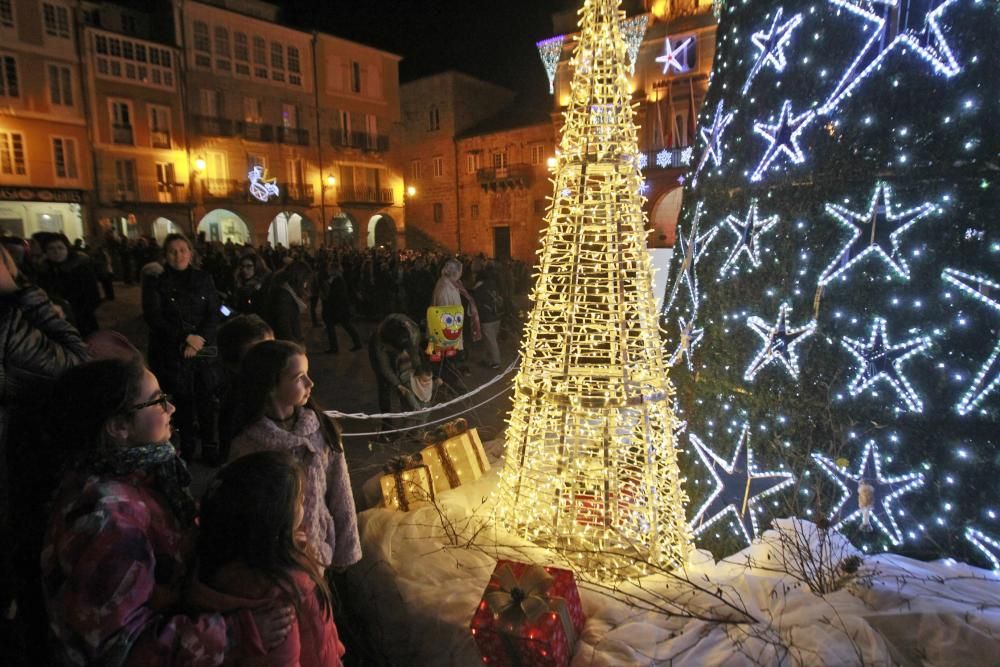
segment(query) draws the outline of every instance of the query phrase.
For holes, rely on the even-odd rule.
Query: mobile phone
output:
[[[220,308],[220,312],[221,312],[223,316],[228,317],[232,314],[233,311],[225,305],[221,305]]]

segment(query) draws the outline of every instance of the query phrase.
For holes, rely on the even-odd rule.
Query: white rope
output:
[[[489,381],[467,393],[443,403],[419,410],[407,412],[370,414],[362,413],[345,413],[331,410],[324,413],[335,419],[354,419],[361,420],[407,418],[422,415],[448,407],[464,400],[499,382],[518,367],[519,358],[515,358],[506,370]]]

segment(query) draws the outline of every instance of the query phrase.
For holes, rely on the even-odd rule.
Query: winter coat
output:
[[[222,664],[227,643],[227,621],[219,614],[185,615],[176,613],[193,544],[194,525],[183,525],[146,474],[137,472],[121,476],[86,476],[81,473],[70,474],[61,487],[54,506],[42,559],[43,582],[51,629],[62,646],[66,665],[207,667]],[[238,628],[229,628],[234,638],[238,636]]]
[[[203,337],[207,346],[215,345],[220,316],[218,295],[212,279],[208,274],[192,267],[179,272],[166,265],[158,276],[144,267],[142,294],[143,316],[149,327],[149,340],[148,355],[150,366],[161,382],[175,392],[189,384],[189,375],[193,372],[195,360],[183,358],[186,336],[193,334]]]
[[[340,640],[332,615],[324,612],[316,595],[316,586],[313,580],[303,572],[297,571],[292,574],[298,600],[298,609],[288,636],[282,644],[266,653],[260,643],[259,634],[251,611],[276,604],[289,603],[288,593],[245,566],[235,564],[224,567],[213,579],[211,585],[198,581],[190,589],[187,596],[189,603],[197,609],[238,615],[240,623],[240,634],[248,640],[227,655],[224,664],[242,667],[339,667],[345,649]]]
[[[502,319],[503,301],[499,288],[494,278],[485,278],[476,284],[472,292],[472,296],[476,303],[481,323],[488,323],[498,321]]]
[[[310,408],[302,408],[292,431],[287,431],[266,416],[258,419],[233,440],[230,461],[257,451],[289,451],[304,469],[306,475],[303,528],[307,535],[310,554],[325,567],[344,568],[357,562],[362,557],[355,505],[346,461],[343,451],[335,451],[326,443],[317,415]]]
[[[63,263],[55,264],[47,260],[43,262],[37,276],[38,285],[48,292],[50,296],[62,298],[70,304],[76,320],[77,327],[84,336],[97,330],[98,326],[94,314],[101,301],[96,274],[93,263],[86,255],[74,252]]]
[[[322,277],[322,298],[324,321],[335,323],[348,322],[350,318],[350,297],[347,283],[342,272],[338,272]]]
[[[271,291],[268,305],[264,313],[264,318],[272,328],[276,339],[292,341],[301,345],[306,344],[301,327],[301,316],[305,309],[305,304],[293,292],[291,288],[284,285],[275,285]]]
[[[371,364],[377,376],[392,386],[408,383],[408,379],[401,378],[398,373],[397,362],[405,351],[412,363],[423,358],[423,353],[420,347],[421,338],[422,334],[418,326],[409,318],[400,314],[390,314],[379,325],[371,339],[369,350],[369,356]],[[383,342],[381,338],[382,327],[392,320],[399,320],[408,330],[412,344],[409,350],[400,351]]]
[[[256,274],[248,280],[237,280],[237,285],[233,297],[234,308],[237,312],[247,314],[256,314],[260,312],[262,305],[263,297],[266,293],[265,288],[267,275]]]

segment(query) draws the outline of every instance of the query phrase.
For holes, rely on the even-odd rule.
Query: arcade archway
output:
[[[662,196],[653,207],[650,217],[654,230],[649,239],[649,246],[653,248],[670,248],[674,246],[676,239],[676,229],[681,209],[683,196],[683,188],[677,188]]]
[[[246,224],[236,213],[223,209],[218,209],[210,212],[203,217],[197,228],[198,233],[204,233],[207,241],[225,243],[230,241],[241,246],[251,241],[250,231]]]
[[[369,248],[379,246],[395,247],[396,243],[396,225],[394,220],[389,216],[385,214],[379,214],[372,217],[368,224],[367,245]]]
[[[160,217],[153,222],[153,234],[158,244],[162,245],[166,237],[170,234],[179,233],[183,233],[183,230],[175,223],[171,220],[166,218]],[[206,237],[209,235],[206,232]]]
[[[316,242],[316,229],[311,221],[297,213],[281,212],[273,219],[268,230],[268,243],[275,248],[279,244],[285,247],[299,246],[312,247]]]

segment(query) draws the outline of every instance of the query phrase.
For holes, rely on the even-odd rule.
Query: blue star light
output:
[[[686,38],[680,45],[675,48],[672,45],[670,37],[665,38],[665,54],[655,59],[655,61],[664,63],[663,74],[668,74],[671,68],[680,73],[688,72],[690,68],[686,61],[686,56],[682,61],[680,56],[684,56],[693,39],[692,37]]]
[[[758,215],[758,201],[754,198],[750,203],[745,219],[741,220],[735,216],[730,215],[723,221],[736,236],[736,243],[730,250],[729,256],[720,269],[719,277],[725,277],[729,272],[736,273],[735,265],[741,255],[746,254],[753,268],[758,268],[761,263],[759,255],[758,242],[760,236],[778,224],[780,218],[776,215],[772,215],[761,220]]]
[[[705,143],[705,147],[693,176],[692,187],[696,187],[700,173],[710,158],[716,167],[722,166],[722,137],[727,127],[732,121],[734,117],[734,112],[724,112],[722,100],[717,105],[714,117],[710,127],[700,129],[700,135]]]
[[[751,37],[752,42],[760,51],[755,62],[750,71],[741,91],[744,96],[748,91],[753,81],[765,65],[770,65],[777,72],[783,72],[787,64],[784,50],[792,36],[792,32],[802,23],[802,14],[797,14],[782,24],[783,9],[779,7],[776,12],[768,30],[755,32]]]
[[[925,336],[919,336],[894,345],[889,343],[887,332],[887,321],[878,317],[874,320],[868,343],[847,337],[842,338],[842,345],[857,361],[857,373],[849,384],[849,393],[855,397],[882,379],[887,382],[905,403],[910,411],[921,412],[924,405],[912,385],[903,373],[902,367],[907,360],[931,347],[931,339]]]
[[[921,488],[925,482],[922,472],[913,472],[887,478],[883,472],[883,464],[879,449],[873,440],[866,444],[855,474],[840,468],[828,458],[818,453],[813,453],[812,457],[822,472],[840,488],[840,498],[830,511],[830,516],[835,517],[844,512],[844,516],[833,527],[838,530],[843,526],[860,518],[863,522],[869,518],[894,545],[899,545],[903,539],[894,515],[894,505],[900,497]],[[866,505],[860,493],[852,493],[851,484],[857,489],[863,483],[871,485],[873,492],[872,505]],[[903,515],[903,511],[896,509],[895,514]]]
[[[701,341],[704,335],[704,328],[695,328],[694,317],[687,321],[683,316],[678,318],[678,322],[680,330],[680,339],[677,347],[668,361],[669,366],[674,366],[681,357],[685,357],[688,369],[693,373],[694,369],[691,356],[695,348]]]
[[[758,183],[774,161],[784,154],[794,164],[800,164],[806,160],[799,145],[799,137],[805,129],[815,118],[815,112],[807,111],[797,116],[792,116],[792,101],[786,100],[782,106],[778,121],[773,125],[762,122],[755,122],[753,131],[768,140],[770,144],[756,169],[751,176],[750,180]]]
[[[977,529],[968,526],[965,531],[965,536],[968,541],[980,551],[991,564],[993,572],[1000,575],[1000,542]]]
[[[907,280],[910,276],[908,264],[900,251],[900,237],[918,222],[937,211],[935,204],[926,203],[898,213],[892,210],[892,190],[888,184],[878,181],[876,185],[869,208],[866,212],[854,212],[836,204],[826,204],[825,210],[837,220],[840,225],[851,232],[851,236],[834,259],[820,275],[819,285],[824,286],[848,271],[858,262],[870,255],[882,260],[895,276]],[[889,223],[894,226],[890,232]]]
[[[689,434],[689,439],[700,459],[711,475],[714,487],[712,491],[696,512],[689,525],[693,534],[697,536],[728,515],[734,519],[747,544],[760,533],[758,515],[762,513],[761,501],[795,483],[794,474],[784,471],[759,471],[755,465],[750,440],[750,424],[745,422],[731,460],[727,462],[702,442],[696,434]]]
[[[1000,386],[1000,337],[998,335],[993,351],[977,372],[969,388],[959,401],[956,407],[957,413],[965,415],[981,405],[984,400]],[[992,291],[1000,291],[1000,284],[981,276],[975,276],[947,267],[942,273],[943,280],[959,288],[964,295],[971,297],[1000,313],[1000,301],[987,295]]]
[[[854,0],[827,0],[838,9],[842,9],[866,21],[865,31],[871,30],[870,37],[852,63],[848,66],[834,90],[820,108],[820,114],[828,115],[870,75],[877,70],[888,55],[895,50],[905,53],[914,53],[928,63],[936,74],[949,78],[959,73],[961,68],[941,30],[940,21],[944,12],[958,0]],[[876,3],[886,7],[885,16],[878,15],[869,9]]]
[[[793,329],[788,328],[787,319],[791,309],[789,303],[782,303],[775,323],[772,327],[756,315],[748,318],[747,323],[765,344],[746,370],[744,379],[752,382],[760,370],[775,360],[779,361],[794,379],[798,379],[799,374],[798,355],[795,348],[816,331],[817,322],[813,320],[803,326]]]
[[[700,303],[697,278],[695,269],[699,261],[718,232],[718,227],[712,227],[703,234],[698,235],[698,229],[704,206],[703,202],[698,202],[692,221],[690,233],[685,237],[682,228],[678,228],[676,247],[682,258],[680,266],[669,298],[663,308],[663,312],[669,311],[675,300],[682,282],[687,286],[691,297],[692,311],[692,317],[696,314]]]

